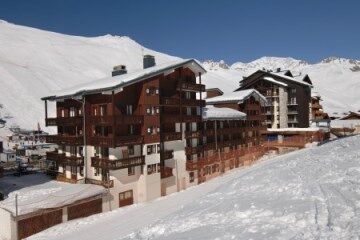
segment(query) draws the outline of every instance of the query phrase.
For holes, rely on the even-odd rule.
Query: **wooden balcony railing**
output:
[[[205,85],[199,84],[188,82],[183,82],[178,84],[178,88],[176,89],[181,90],[179,89],[190,91],[205,92]]]
[[[179,132],[163,132],[161,133],[163,137],[164,142],[165,141],[170,141],[181,140],[182,138],[182,134]]]
[[[48,118],[46,120],[46,126],[60,126],[77,125],[82,125],[83,122],[82,121],[83,117],[81,116],[78,116],[74,117],[66,117]]]
[[[114,181],[112,180],[98,180],[87,178],[85,179],[85,183],[90,184],[98,185],[102,186],[106,188],[113,188],[114,186]]]
[[[259,104],[255,103],[249,103],[251,104],[246,104],[245,106],[245,110],[259,110],[261,108]]]
[[[174,105],[176,106],[180,104],[180,99],[178,98],[164,97],[163,96],[160,100],[161,105],[170,106]]]
[[[63,153],[61,154],[55,151],[51,152],[47,152],[46,155],[47,160],[56,161],[57,163],[58,164],[72,166],[84,166],[84,158],[82,157],[71,156],[67,156]]]
[[[136,157],[125,158],[123,159],[111,160],[108,158],[91,157],[91,166],[110,170],[115,170],[122,169],[134,166],[140,166],[145,164],[145,156],[138,156]]]
[[[187,106],[199,106],[204,107],[206,103],[205,100],[193,99],[182,99],[182,105]]]
[[[200,138],[202,136],[202,132],[200,131],[186,131],[185,133],[185,137],[188,138]]]
[[[114,146],[116,147],[130,145],[134,145],[141,144],[143,141],[143,137],[140,135],[130,135],[126,136],[116,136],[114,139],[113,136],[92,136],[90,139],[90,144],[96,146],[105,146],[109,147]]]
[[[200,153],[204,150],[204,146],[200,145],[199,146],[193,147],[185,147],[185,154],[187,155],[191,155]]]
[[[66,178],[65,174],[63,173],[58,173],[56,177],[56,180],[59,181],[63,182],[72,183],[74,184],[78,182],[80,180],[78,180],[76,175],[72,175],[71,178]]]
[[[197,115],[184,115],[183,113],[182,118],[180,114],[163,114],[162,117],[162,122],[164,123],[168,123],[185,122],[198,122],[202,120],[201,116]]]
[[[114,120],[115,122],[115,124],[141,124],[143,121],[143,115],[114,115],[116,116],[110,115],[106,115],[104,116],[89,116],[88,121],[89,121],[91,125],[101,124],[112,125],[113,123]]]
[[[52,143],[62,145],[72,145],[74,146],[83,145],[83,136],[81,135],[76,136],[70,135],[49,135],[47,136],[46,137],[46,142],[48,143]]]
[[[160,155],[160,159],[163,160],[172,159],[173,157],[173,152],[175,151],[171,150],[166,150],[162,151]]]
[[[173,176],[172,168],[164,166],[161,166],[160,168],[161,178],[167,178]]]

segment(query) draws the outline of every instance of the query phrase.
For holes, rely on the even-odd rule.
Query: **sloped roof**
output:
[[[198,72],[205,73],[206,71],[199,62],[193,59],[189,59],[183,60],[177,60],[147,68],[117,76],[100,79],[87,83],[78,85],[62,90],[56,92],[52,95],[42,98],[42,100],[53,100],[79,96],[113,90],[121,88],[144,80],[174,69],[181,67],[188,67],[194,71]]]
[[[255,89],[245,89],[247,90],[242,90],[224,94],[224,95],[219,96],[207,99],[205,99],[207,104],[212,104],[224,102],[235,102],[239,104],[243,102],[243,101],[247,99],[251,96],[253,96],[263,101],[260,102],[264,103],[267,101],[265,97]]]
[[[215,107],[212,105],[207,105],[207,106],[203,108],[203,112],[202,114],[203,120],[241,120],[246,118],[246,114],[242,112],[229,108],[225,108]]]

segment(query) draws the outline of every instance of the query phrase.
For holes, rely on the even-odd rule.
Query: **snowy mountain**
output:
[[[40,99],[53,91],[111,75],[112,67],[121,64],[125,64],[129,72],[142,67],[142,54],[151,54],[155,56],[158,64],[173,60],[177,58],[148,49],[127,37],[114,36],[108,35],[97,37],[84,37],[72,36],[45,31],[33,28],[15,25],[4,21],[0,21],[0,103],[4,107],[0,111],[1,116],[6,118],[8,125],[17,124],[24,128],[35,128],[38,122],[44,127],[44,105]]]
[[[111,75],[112,67],[119,64],[125,64],[130,72],[142,67],[142,54],[151,54],[155,56],[158,64],[173,60],[178,58],[154,51],[146,48],[128,37],[106,35],[97,37],[83,37],[66,35],[13,24],[0,20],[0,103],[3,107],[0,111],[0,116],[8,122],[7,127],[16,124],[24,128],[35,128],[38,122],[44,127],[44,107],[40,98],[57,90]],[[216,87],[225,91],[232,91],[237,88],[242,77],[250,74],[260,68],[273,69],[278,68],[289,69],[302,74],[308,73],[313,80],[316,89],[322,95],[325,100],[323,104],[328,112],[343,112],[360,110],[360,98],[356,98],[360,90],[360,61],[338,58],[328,58],[316,64],[311,64],[291,58],[264,57],[249,63],[238,62],[230,65],[222,61],[218,62],[209,60],[204,62],[204,66],[210,71],[202,77],[208,88]],[[50,115],[54,113],[54,108],[50,106]]]
[[[313,91],[320,93],[324,101],[322,103],[326,111],[332,115],[340,116],[349,111],[354,111],[356,112],[360,110],[360,100],[359,96],[360,88],[360,60],[355,60],[342,58],[332,57],[327,58],[316,64],[310,64],[304,61],[291,58],[269,57],[263,57],[254,61],[247,63],[238,62],[231,65],[229,69],[218,67],[221,65],[228,65],[222,61],[218,63],[214,61],[206,61],[204,65],[209,71],[214,73],[219,77],[227,78],[229,84],[223,86],[222,91],[232,91],[237,87],[243,76],[247,76],[259,69],[269,69],[274,70],[278,68],[291,70],[294,75],[303,75],[308,74],[312,80],[314,85]],[[222,85],[214,81],[210,78],[210,85]]]

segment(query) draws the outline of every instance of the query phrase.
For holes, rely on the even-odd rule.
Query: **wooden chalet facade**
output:
[[[207,175],[211,175],[213,171],[219,173],[240,165],[240,154],[245,155],[243,151],[259,145],[262,116],[260,103],[254,98],[250,97],[241,104],[231,107],[237,118],[216,120],[204,117],[205,100],[203,98],[205,87],[200,80],[205,71],[195,60],[180,60],[160,65],[155,65],[155,58],[147,55],[144,59],[144,69],[130,73],[126,72],[126,66],[118,66],[114,68],[113,77],[102,79],[62,91],[55,95],[43,98],[45,102],[46,125],[57,127],[57,134],[48,136],[47,142],[56,143],[59,147],[57,151],[47,153],[47,159],[57,162],[58,172],[57,180],[75,183],[88,183],[102,185],[109,188],[112,198],[111,204],[113,208],[151,200],[205,181]],[[47,108],[47,101],[56,101],[56,117],[49,118]],[[248,113],[248,119],[240,111]],[[216,160],[216,155],[222,158]]]
[[[248,89],[256,89],[267,98],[267,103],[265,109],[266,120],[265,121],[268,128],[282,128],[297,127],[304,128],[309,127],[310,118],[309,120],[310,112],[309,108],[311,101],[311,93],[312,83],[308,75],[304,77],[294,77],[290,71],[281,71],[279,68],[276,72],[261,70],[259,70],[245,78],[240,82],[240,86],[236,91]]]
[[[321,96],[315,93],[314,93],[311,98],[310,109],[310,120],[311,122],[315,122],[323,120],[330,119],[327,113],[325,112],[324,111],[322,106],[320,103],[321,100],[322,102]]]

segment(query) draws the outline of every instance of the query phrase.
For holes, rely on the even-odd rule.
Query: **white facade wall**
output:
[[[279,115],[280,119],[279,124],[280,124],[280,128],[287,128],[288,126],[288,105],[287,107],[288,101],[288,93],[286,89],[282,87],[279,87]]]

